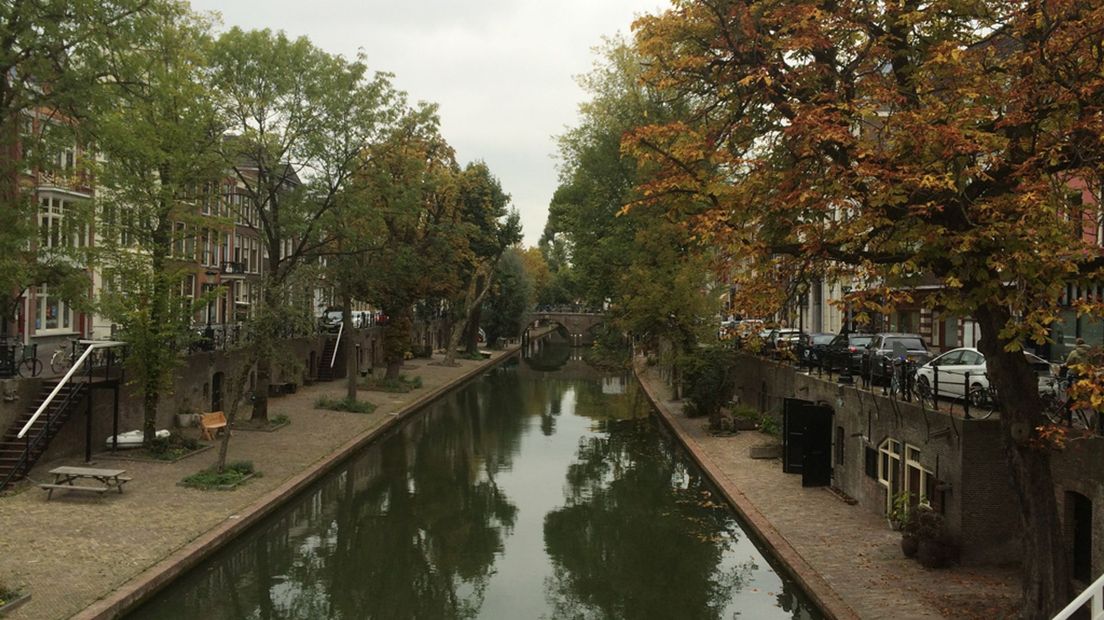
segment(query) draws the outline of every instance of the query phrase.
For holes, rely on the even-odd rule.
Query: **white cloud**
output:
[[[577,105],[584,96],[572,77],[587,72],[593,63],[592,48],[600,44],[603,36],[627,33],[636,14],[661,10],[665,0],[564,0],[553,2],[534,0],[413,0],[408,2],[336,0],[327,1],[249,0],[191,0],[195,10],[221,12],[225,26],[282,29],[290,36],[306,35],[321,48],[350,57],[363,49],[370,69],[394,72],[396,86],[408,92],[412,100],[439,102],[443,134],[455,148],[460,162],[485,159],[521,212],[527,244],[535,244],[542,231],[549,201],[556,186],[554,137],[576,121]]]

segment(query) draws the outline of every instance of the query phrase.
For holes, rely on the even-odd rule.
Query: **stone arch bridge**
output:
[[[550,325],[557,325],[562,327],[566,330],[570,343],[574,346],[588,346],[595,341],[594,329],[605,322],[607,317],[605,313],[595,312],[563,310],[536,310],[530,312],[524,317],[523,346],[527,344],[534,328]]]

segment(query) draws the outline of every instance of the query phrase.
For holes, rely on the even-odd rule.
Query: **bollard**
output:
[[[970,374],[968,370],[964,374],[964,392],[965,396],[964,403],[964,419],[968,420],[971,419],[969,411],[970,405]]]

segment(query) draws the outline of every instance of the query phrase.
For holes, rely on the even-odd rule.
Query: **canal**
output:
[[[625,376],[603,376],[578,359],[577,350],[550,342],[529,359],[508,363],[438,401],[390,436],[373,444],[128,616],[134,619],[427,619],[472,618],[506,619],[615,618],[640,619],[821,618],[799,588],[767,559],[676,441],[668,436],[635,383]]]

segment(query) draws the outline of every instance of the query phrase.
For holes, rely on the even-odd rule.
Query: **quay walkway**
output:
[[[31,600],[6,616],[12,620],[42,620],[110,618],[154,584],[166,583],[217,545],[230,539],[349,454],[386,431],[401,418],[517,351],[516,345],[480,361],[458,359],[455,367],[432,366],[427,359],[410,360],[403,367],[404,374],[421,377],[424,387],[405,394],[359,391],[359,398],[378,405],[373,414],[358,414],[314,409],[318,397],[344,398],[346,384],[341,380],[302,387],[297,393],[270,400],[270,417],[286,414],[292,423],[274,432],[234,431],[227,460],[251,460],[262,475],[231,491],[202,491],[176,486],[181,479],[215,463],[218,447],[173,463],[110,460],[106,454],[94,456],[98,466],[120,466],[132,479],[124,493],[102,498],[70,494],[50,500],[32,483],[46,480],[52,467],[80,464],[80,457],[41,462],[29,473],[30,482],[0,501],[0,581],[32,594]],[[196,437],[199,429],[184,429]],[[247,408],[238,414],[247,418]]]
[[[1019,573],[1015,568],[960,566],[934,571],[902,556],[899,533],[891,530],[884,519],[857,505],[849,505],[825,487],[802,488],[800,476],[784,474],[778,459],[758,460],[749,458],[749,447],[764,442],[766,436],[751,430],[727,437],[711,436],[704,418],[688,419],[682,412],[683,402],[672,400],[672,393],[656,369],[637,360],[636,372],[648,396],[668,424],[761,540],[792,570],[796,578],[829,616],[842,620],[861,619],[929,620],[946,618],[956,620],[1013,618],[1019,595]]]

